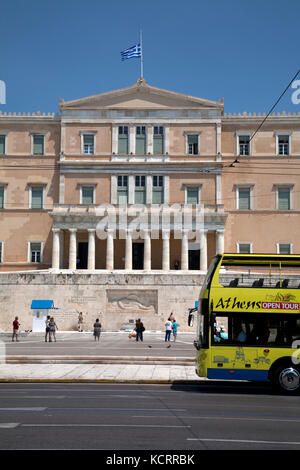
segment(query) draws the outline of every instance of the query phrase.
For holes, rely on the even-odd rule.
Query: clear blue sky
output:
[[[267,112],[300,67],[300,0],[154,0],[150,2],[129,0],[1,0],[0,9],[0,80],[4,80],[7,88],[6,105],[0,105],[3,111],[30,112],[34,111],[57,112],[59,98],[69,100],[129,86],[135,83],[139,76],[139,58],[121,62],[120,52],[139,41],[139,29],[143,29],[144,77],[150,85],[213,100],[225,97],[225,112]],[[276,109],[300,113],[300,105],[291,104],[291,88]]]

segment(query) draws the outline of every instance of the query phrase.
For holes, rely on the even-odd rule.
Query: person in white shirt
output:
[[[165,334],[165,342],[170,342],[170,340],[172,329],[172,321],[168,320],[167,320],[165,324],[166,331]]]

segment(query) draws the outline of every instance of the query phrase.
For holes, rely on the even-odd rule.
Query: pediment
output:
[[[101,109],[211,109],[223,111],[223,99],[216,102],[158,88],[149,85],[143,80],[139,80],[136,84],[130,87],[75,100],[65,102],[60,99],[60,111],[72,109],[84,110]]]

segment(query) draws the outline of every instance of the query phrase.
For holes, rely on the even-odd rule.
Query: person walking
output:
[[[47,342],[47,338],[49,335],[49,342],[50,340],[50,329],[49,325],[50,319],[50,315],[48,315],[46,320],[45,323],[45,342]]]
[[[179,326],[178,321],[177,323],[175,317],[172,324],[173,336],[174,343],[176,341],[178,328],[180,325]]]
[[[20,341],[18,340],[20,324],[18,320],[18,317],[16,316],[14,321],[13,322],[13,331],[12,340],[14,343],[14,338],[16,338],[16,342]]]
[[[58,330],[58,328],[55,322],[53,317],[50,317],[49,326],[49,342],[52,342],[52,338],[54,338],[55,343],[56,341],[56,330]]]
[[[97,318],[95,323],[94,324],[94,338],[95,342],[97,339],[99,342],[101,330],[101,324],[98,318]]]
[[[165,342],[170,342],[170,340],[172,329],[172,321],[168,320],[167,320],[165,324],[166,331],[165,332]]]
[[[140,318],[138,318],[136,322],[136,328],[135,326],[136,336],[136,340],[138,343],[139,339],[142,343],[143,341],[143,333],[145,330],[144,326]]]

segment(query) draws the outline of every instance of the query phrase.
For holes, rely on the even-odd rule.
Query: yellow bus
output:
[[[258,381],[269,381],[283,391],[293,394],[300,392],[300,361],[297,350],[300,346],[300,255],[238,254],[223,254],[215,257],[210,265],[199,296],[197,311],[197,334],[194,344],[197,350],[196,373],[201,377],[212,379]],[[189,317],[189,325],[193,316],[192,312]]]

